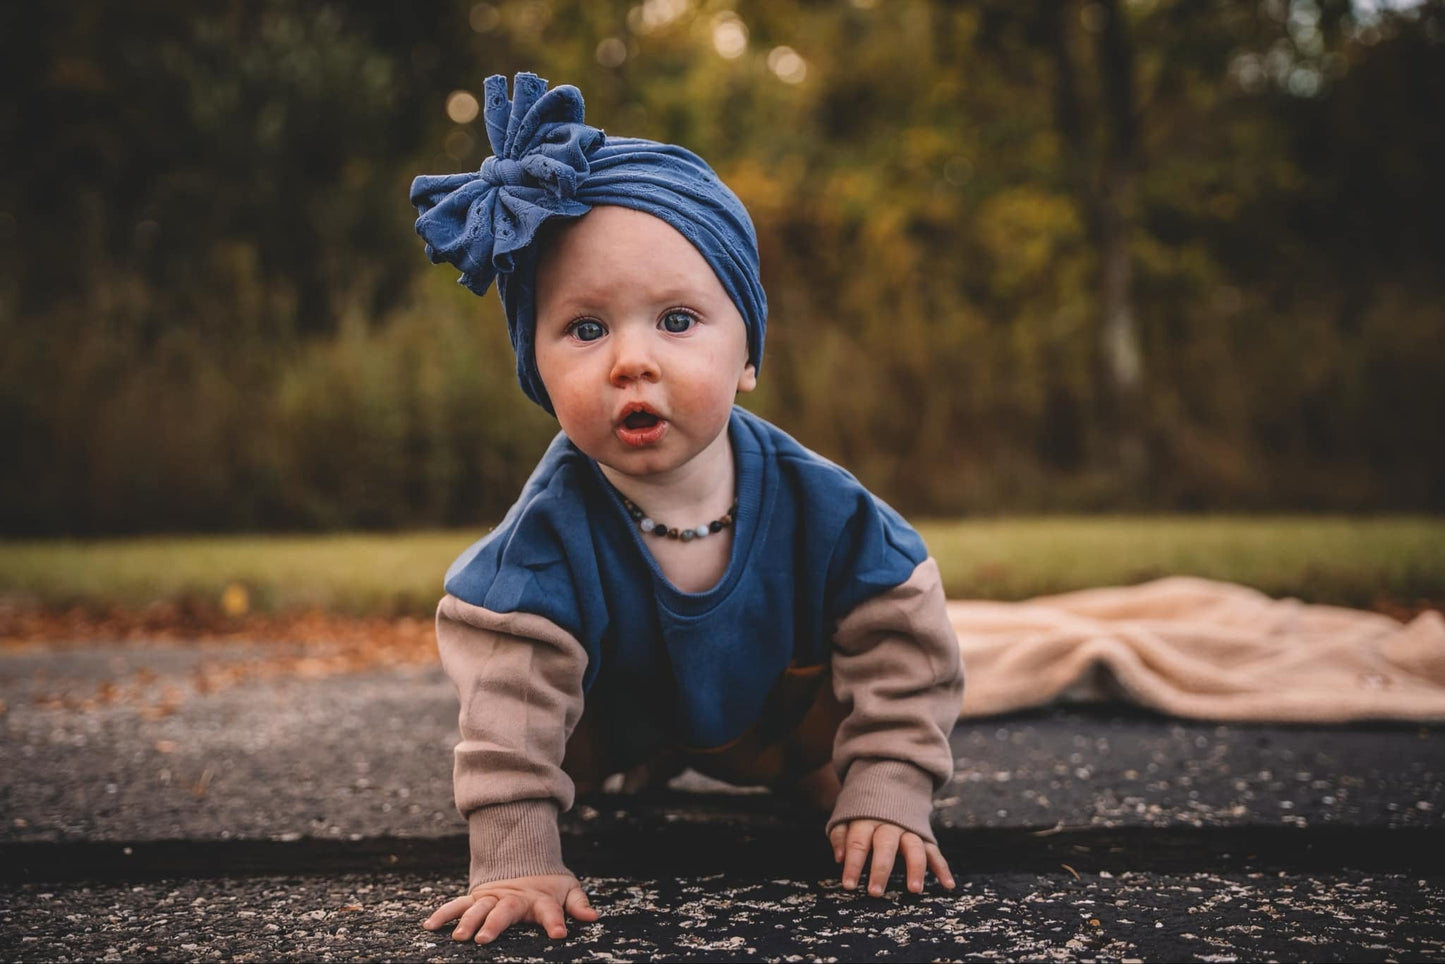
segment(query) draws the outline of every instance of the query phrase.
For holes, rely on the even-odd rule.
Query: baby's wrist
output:
[[[886,821],[916,834],[927,843],[937,842],[931,827],[933,782],[931,776],[919,767],[904,761],[873,758],[865,758],[853,761],[844,777],[842,790],[826,828],[827,833],[841,823],[867,818]]]
[[[557,804],[549,799],[530,799],[486,806],[473,811],[468,816],[471,861],[469,879],[470,889],[498,880],[570,873],[562,859],[560,837],[557,825]]]

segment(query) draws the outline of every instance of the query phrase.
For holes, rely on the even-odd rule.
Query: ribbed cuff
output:
[[[537,875],[571,873],[562,861],[560,837],[557,824],[557,804],[549,799],[532,799],[482,807],[469,814],[470,862],[469,889],[494,880]]]
[[[874,819],[887,821],[914,833],[929,843],[937,843],[930,824],[932,805],[932,778],[927,772],[912,764],[897,760],[865,758],[853,761],[844,777],[842,789],[826,828],[827,833],[840,822],[862,819]]]

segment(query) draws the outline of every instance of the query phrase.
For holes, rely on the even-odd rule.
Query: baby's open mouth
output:
[[[668,422],[663,416],[648,410],[639,403],[633,403],[622,416],[615,429],[615,434],[624,444],[636,448],[643,448],[658,444],[662,439],[668,430]]]

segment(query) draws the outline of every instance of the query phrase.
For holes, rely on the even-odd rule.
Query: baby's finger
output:
[[[851,890],[856,888],[866,859],[872,844],[873,829],[879,824],[871,820],[856,820],[849,823],[844,846],[844,864],[842,874],[842,883],[845,888]]]
[[[596,921],[599,916],[598,912],[591,906],[585,892],[580,887],[571,889],[566,896],[564,904],[565,910],[574,918],[586,922]]]
[[[432,913],[423,923],[423,927],[429,930],[434,930],[449,922],[460,918],[474,903],[474,899],[469,894],[452,899]]]
[[[464,941],[469,940],[482,925],[488,914],[497,901],[496,897],[486,896],[475,900],[462,916],[452,934],[453,940]]]
[[[894,864],[902,831],[896,825],[882,824],[874,831],[872,844],[873,856],[869,877],[869,893],[873,896],[882,896],[886,889],[886,884]]]
[[[941,883],[950,890],[955,888],[955,881],[948,864],[937,845],[929,843],[924,846],[930,868]]]
[[[538,899],[533,905],[532,912],[535,920],[546,932],[549,937],[556,939],[566,937],[567,933],[562,906],[549,896]]]
[[[835,863],[841,863],[843,859],[844,844],[848,828],[847,822],[835,825],[829,833],[829,838],[833,853]]]
[[[922,893],[927,860],[923,840],[916,834],[909,832],[903,834],[900,841],[900,847],[904,858],[906,887],[911,893]]]
[[[475,937],[475,942],[481,944],[491,943],[510,926],[524,917],[528,908],[522,899],[509,895],[500,900],[486,917],[486,921]]]

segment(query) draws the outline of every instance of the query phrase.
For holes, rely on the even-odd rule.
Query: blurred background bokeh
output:
[[[583,89],[590,122],[610,131],[679,142],[703,154],[749,206],[758,229],[772,317],[760,391],[746,403],[855,473],[904,512],[919,515],[1091,510],[1440,512],[1445,500],[1445,0],[933,0],[680,0],[363,3],[74,0],[4,5],[0,25],[0,533],[11,536],[479,525],[501,515],[555,428],[519,391],[497,301],[465,292],[452,269],[427,264],[406,197],[412,175],[477,169],[489,151],[476,103],[484,76],[527,69]]]

